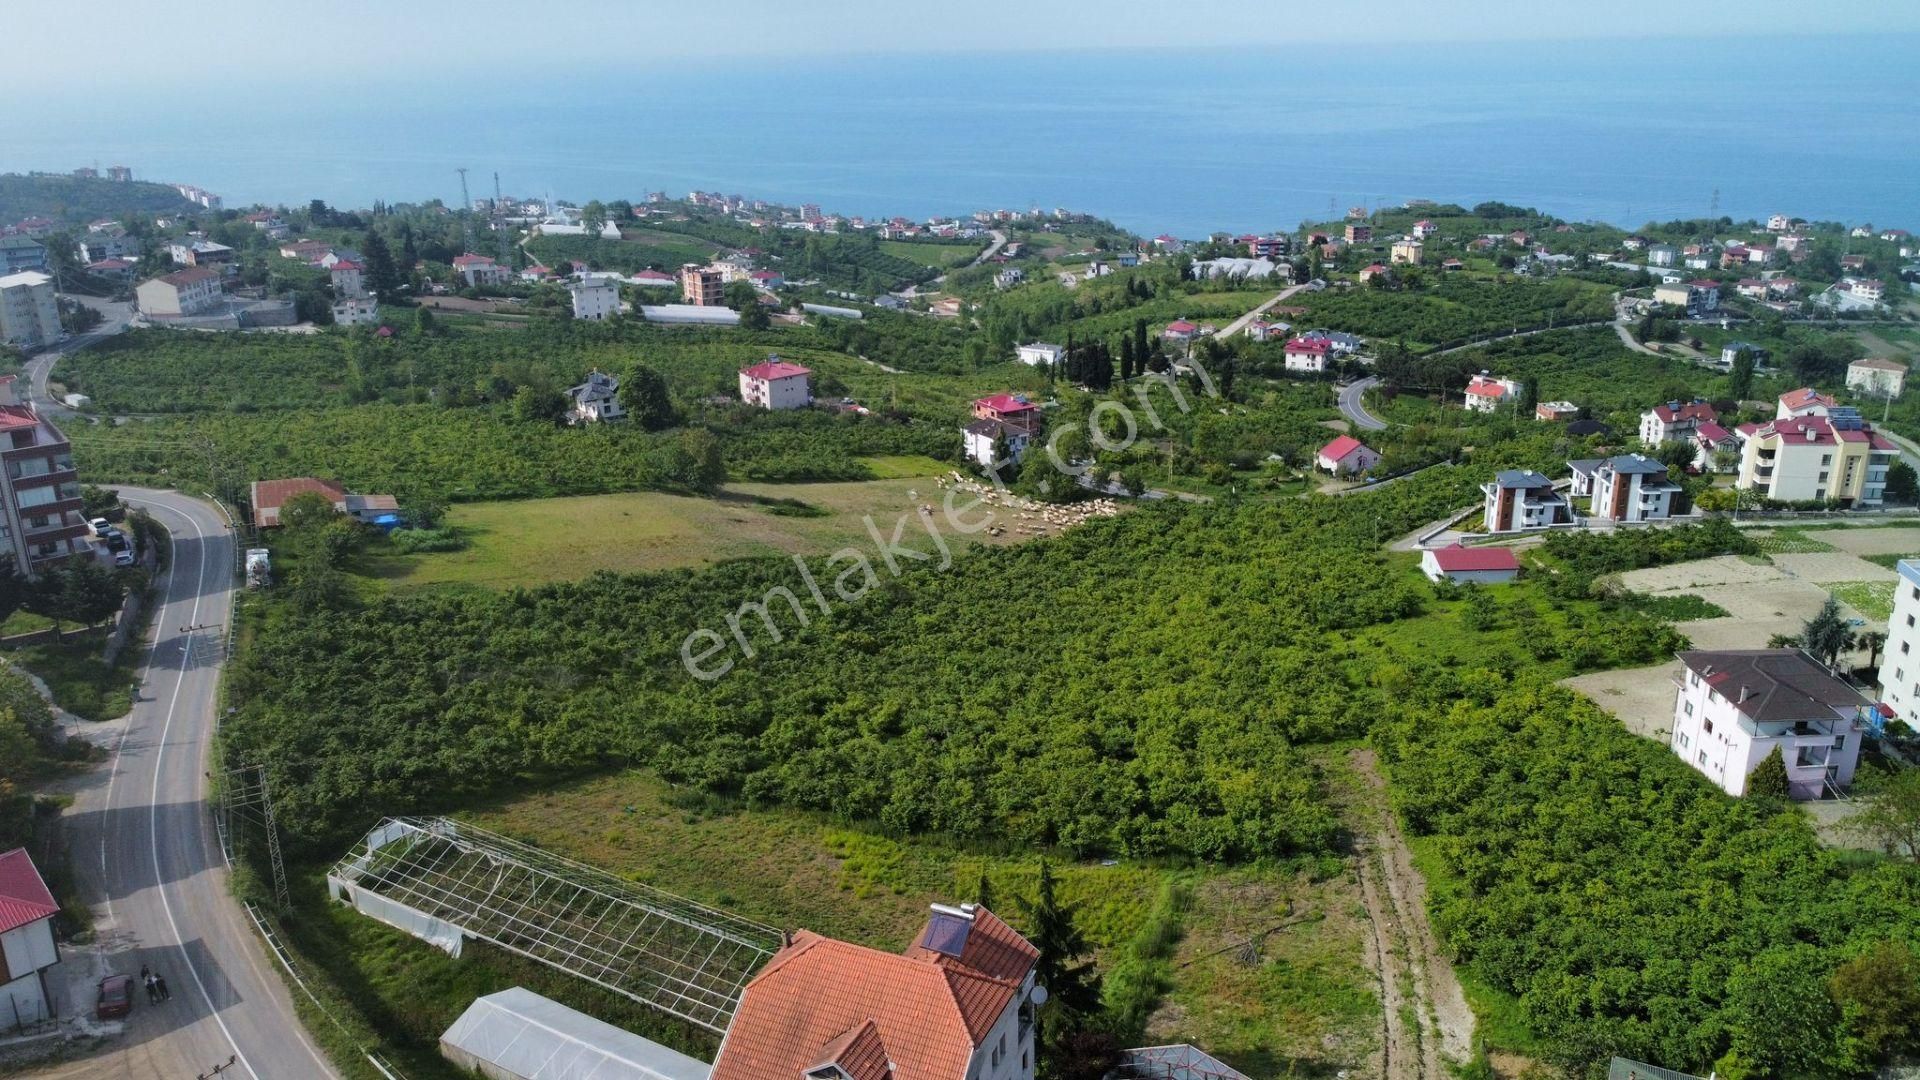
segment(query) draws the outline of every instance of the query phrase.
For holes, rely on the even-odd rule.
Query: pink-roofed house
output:
[[[35,1023],[53,1018],[53,1001],[44,972],[61,961],[51,922],[61,911],[25,848],[18,848],[0,855],[0,1019],[5,1027]]]
[[[804,408],[811,404],[809,380],[811,373],[807,367],[780,360],[777,356],[770,356],[767,361],[739,370],[739,391],[743,402],[770,410],[783,410]]]
[[[1321,448],[1316,456],[1316,467],[1334,475],[1359,475],[1371,471],[1380,461],[1381,455],[1351,436],[1342,435]]]
[[[1283,349],[1285,370],[1318,373],[1326,371],[1333,346],[1329,339],[1321,337],[1296,337],[1287,342]]]
[[[1185,320],[1177,320],[1168,324],[1163,331],[1163,340],[1181,343],[1191,342],[1198,333],[1199,327],[1195,323]]]
[[[1495,412],[1502,403],[1512,397],[1517,396],[1520,390],[1519,384],[1514,380],[1494,377],[1485,371],[1473,376],[1465,390],[1465,407],[1470,411]]]

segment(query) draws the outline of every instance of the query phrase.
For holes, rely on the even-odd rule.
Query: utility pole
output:
[[[463,221],[465,246],[467,251],[471,251],[473,247],[472,210],[467,181],[468,167],[459,167],[455,170],[460,176],[463,204]]]
[[[493,171],[494,194],[490,217],[490,223],[497,235],[498,258],[502,266],[511,264],[510,239],[502,203],[502,198],[498,170]]]

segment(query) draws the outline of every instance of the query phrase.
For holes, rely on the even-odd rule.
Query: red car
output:
[[[104,977],[99,981],[96,1008],[96,1018],[102,1020],[127,1017],[132,1009],[134,978],[120,973]]]

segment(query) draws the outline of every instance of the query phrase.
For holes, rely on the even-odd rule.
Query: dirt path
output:
[[[1371,924],[1368,961],[1380,980],[1383,1014],[1381,1049],[1375,1060],[1379,1075],[1389,1080],[1446,1080],[1449,1063],[1465,1063],[1471,1054],[1474,1019],[1451,965],[1441,951],[1425,915],[1425,882],[1412,865],[1410,851],[1388,806],[1373,750],[1363,749],[1353,752],[1349,762],[1364,783],[1363,799],[1350,808],[1355,817],[1362,896]]]

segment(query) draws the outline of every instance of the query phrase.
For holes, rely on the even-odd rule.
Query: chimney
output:
[[[1748,698],[1750,694],[1749,688],[1743,684],[1740,688],[1737,700],[1735,705],[1742,705]]]

